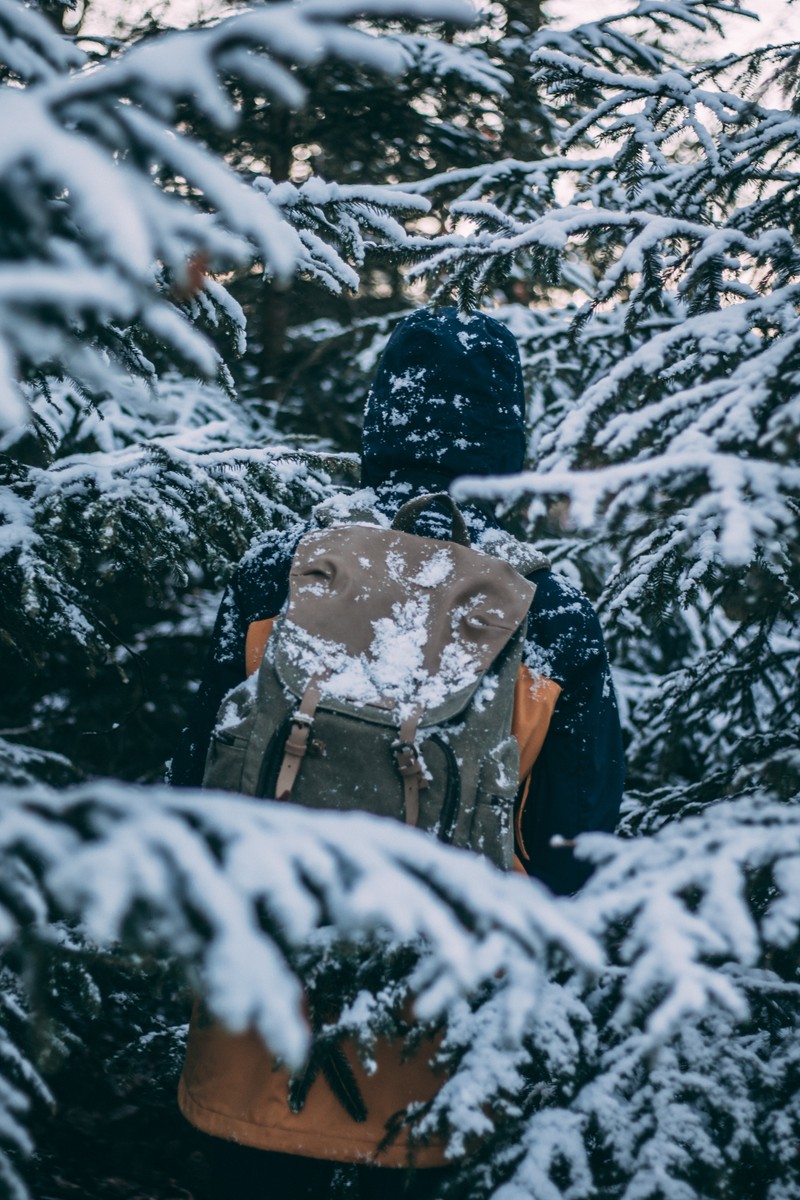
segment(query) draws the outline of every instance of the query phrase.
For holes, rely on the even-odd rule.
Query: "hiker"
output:
[[[510,475],[523,469],[525,444],[523,383],[518,349],[513,335],[500,323],[480,312],[465,318],[452,308],[418,311],[399,322],[383,354],[367,402],[363,434],[361,491],[326,502],[314,514],[316,528],[332,527],[370,511],[386,526],[402,512],[416,534],[446,542],[456,539],[456,521],[463,520],[471,547],[506,562],[535,586],[526,627],[520,625],[521,666],[514,664],[512,733],[519,747],[519,783],[514,813],[514,868],[539,879],[557,894],[572,894],[586,881],[590,868],[573,856],[572,838],[588,830],[613,831],[619,810],[624,772],[619,717],[601,630],[591,604],[575,586],[549,569],[547,559],[500,528],[489,506],[468,502],[455,515],[446,491],[458,475]],[[430,1099],[438,1085],[423,1053],[403,1063],[400,1048],[387,1047],[377,1073],[368,1078],[356,1061],[351,1064],[365,1095],[367,1119],[357,1124],[319,1078],[300,1113],[289,1110],[288,1082],[254,1033],[235,1035],[194,1023],[180,1095],[181,1109],[191,1122],[211,1136],[220,1196],[322,1195],[334,1162],[359,1162],[361,1196],[403,1196],[406,1172],[386,1169],[406,1166],[409,1148],[402,1136],[379,1152],[387,1118],[413,1100]],[[171,775],[174,786],[200,786],[222,697],[260,667],[276,618],[286,605],[298,532],[269,531],[244,556],[222,601],[210,656],[191,721],[176,752]],[[445,1162],[441,1146],[433,1144],[415,1150],[414,1197],[435,1196]],[[275,794],[292,797],[288,750],[277,770]]]

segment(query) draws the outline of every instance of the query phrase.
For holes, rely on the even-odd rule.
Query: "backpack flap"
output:
[[[482,679],[526,617],[535,589],[507,564],[465,546],[371,526],[349,526],[313,532],[300,541],[290,573],[290,598],[287,612],[275,630],[274,665],[282,684],[300,699],[313,679],[319,681],[322,707],[397,727],[414,710],[418,711],[420,725],[436,725],[453,718],[466,707]]]

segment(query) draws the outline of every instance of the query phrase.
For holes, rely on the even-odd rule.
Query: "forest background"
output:
[[[798,554],[800,43],[790,38],[795,6],[770,4],[776,45],[752,34],[754,14],[730,0],[640,0],[579,24],[577,7],[518,0],[481,4],[476,21],[460,0],[309,0],[224,9],[177,35],[166,4],[119,28],[92,28],[92,7],[0,0],[0,552],[2,712],[0,838],[0,1192],[17,1197],[204,1197],[203,1153],[175,1113],[174,1093],[192,988],[234,1029],[252,1024],[292,1064],[309,1052],[298,978],[339,1011],[314,1033],[317,1045],[354,1033],[367,1057],[375,1035],[396,1028],[409,991],[422,1021],[442,1027],[450,1078],[432,1107],[414,1116],[417,1137],[482,1135],[452,1194],[473,1197],[789,1200],[800,1196]],[[529,472],[479,488],[598,604],[612,655],[627,737],[628,788],[618,837],[584,839],[599,868],[581,896],[563,901],[399,828],[168,790],[159,785],[202,668],[220,590],[242,551],[267,528],[299,524],[334,490],[357,485],[358,424],[371,372],[396,320],[416,304],[452,298],[505,320],[521,344],[529,408]]]

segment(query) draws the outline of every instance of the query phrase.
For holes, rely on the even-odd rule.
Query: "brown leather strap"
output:
[[[444,491],[422,495],[403,504],[396,514],[391,528],[400,532],[413,533],[416,520],[420,514],[435,503],[440,503],[448,510],[451,518],[451,537],[452,541],[463,546],[469,547],[471,543],[463,516],[450,495]]]
[[[276,799],[289,800],[303,759],[307,753],[314,717],[320,698],[320,689],[318,677],[312,677],[302,698],[300,705],[292,718],[291,729],[284,746],[284,753],[275,788]]]
[[[419,792],[421,788],[428,788],[428,782],[423,773],[419,755],[415,745],[416,732],[420,715],[416,709],[412,714],[401,723],[398,740],[392,746],[397,769],[403,780],[405,820],[410,826],[417,826],[419,818]]]

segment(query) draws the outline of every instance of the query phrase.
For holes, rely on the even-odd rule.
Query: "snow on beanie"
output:
[[[514,336],[500,323],[482,312],[461,316],[454,307],[420,310],[399,322],[383,353],[366,403],[362,447],[362,485],[376,487],[394,471],[429,469],[444,482],[464,474],[507,474],[521,470],[524,459],[524,392],[518,347]]]

